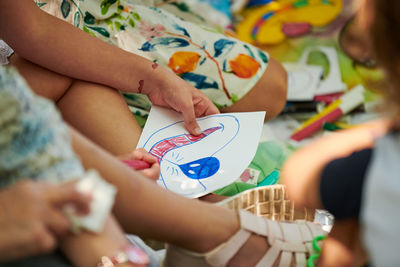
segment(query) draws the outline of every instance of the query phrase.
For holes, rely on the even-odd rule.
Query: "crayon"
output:
[[[146,169],[151,167],[150,164],[145,161],[139,160],[122,160],[123,163],[132,168],[136,170],[141,170]]]
[[[341,97],[333,102],[329,105],[323,110],[319,113],[302,124],[299,128],[295,130],[290,138],[294,140],[299,141],[311,135],[322,128],[325,122],[332,122],[354,109],[363,103],[364,99],[364,88],[362,85],[358,85],[345,94]]]

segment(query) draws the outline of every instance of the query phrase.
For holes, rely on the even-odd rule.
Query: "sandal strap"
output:
[[[206,254],[205,257],[206,261],[212,266],[226,266],[232,257],[238,252],[240,248],[244,245],[251,235],[251,232],[241,229],[235,233],[229,240]]]
[[[247,211],[243,210],[239,210],[238,212],[240,220],[240,224],[241,228],[253,233],[267,237],[270,232],[269,230],[268,232],[268,225],[266,220]]]
[[[273,264],[279,256],[281,251],[281,241],[277,240],[269,249],[265,255],[263,257],[256,265],[256,267],[262,267],[269,266],[273,266]]]
[[[271,266],[277,259],[280,255],[280,266],[287,266],[291,264],[285,264],[292,261],[292,254],[296,253],[296,258],[300,264],[305,263],[306,255],[309,251],[309,247],[305,243],[312,240],[312,232],[305,222],[295,223],[289,223],[266,220],[261,217],[255,216],[249,212],[239,209],[238,214],[240,219],[241,229],[237,232],[227,241],[205,255],[206,261],[212,266],[225,266],[246,242],[253,232],[254,233],[263,236],[268,237],[268,241],[271,247],[265,256],[259,262],[257,266]]]
[[[234,234],[230,239],[211,251],[206,254],[205,257],[206,261],[212,266],[226,266],[230,260],[239,250],[247,241],[253,233],[264,236],[268,236],[268,231],[267,233],[268,226],[265,219],[254,215],[247,211],[243,210],[239,210],[238,213],[240,224],[241,229]]]
[[[295,254],[296,260],[296,265],[299,266],[307,266],[306,254],[304,253],[297,253]]]
[[[226,266],[229,262],[243,246],[253,233],[267,238],[270,248],[255,267],[262,267],[271,266],[279,260],[279,266],[284,267],[289,266],[295,256],[296,266],[307,266],[306,256],[315,253],[312,244],[313,237],[319,235],[326,235],[320,226],[308,221],[280,222],[265,219],[244,210],[238,210],[238,215],[240,219],[240,229],[230,239],[209,252],[204,254],[191,252],[180,248],[175,248],[172,250],[167,251],[166,263],[170,266],[189,266],[193,267],[197,266],[206,266],[221,267]],[[174,256],[179,256],[179,260],[173,261]],[[168,247],[173,248],[173,246]]]
[[[268,220],[267,222],[266,220],[268,227],[268,240],[269,244],[273,244],[276,240],[283,240],[284,238],[284,236],[282,232],[281,224],[277,221]]]
[[[312,242],[313,238],[312,232],[305,221],[298,221],[298,223],[297,223],[302,236],[302,239],[307,242]]]
[[[285,242],[279,240],[275,240],[268,251],[261,260],[257,263],[256,267],[271,266],[274,264],[280,255],[280,266],[290,266],[290,263],[292,260],[293,253],[295,253],[296,261],[296,266],[306,266],[306,255],[309,251],[307,246],[304,244]]]
[[[282,251],[279,264],[279,267],[286,267],[290,266],[292,259],[292,253],[290,253],[292,252]]]
[[[265,220],[263,218],[255,216],[246,211],[239,211],[242,230],[243,229],[267,237],[270,248],[263,258],[258,262],[257,267],[266,266],[272,266],[280,256],[279,266],[289,266],[294,255],[296,262],[296,266],[306,266],[306,255],[314,253],[311,243],[314,236],[325,234],[321,227],[311,222],[306,221],[284,222]]]

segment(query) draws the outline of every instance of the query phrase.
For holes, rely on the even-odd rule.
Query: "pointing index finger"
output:
[[[188,105],[182,110],[182,114],[184,118],[185,126],[187,129],[191,134],[196,136],[201,134],[202,133],[201,129],[196,120],[194,109],[194,108],[191,102],[190,106]]]

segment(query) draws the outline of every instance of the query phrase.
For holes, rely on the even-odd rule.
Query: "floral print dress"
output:
[[[170,70],[203,92],[220,108],[228,106],[236,102],[242,97],[255,85],[266,69],[269,59],[266,53],[250,45],[223,34],[210,24],[216,25],[218,21],[202,17],[191,9],[195,2],[199,3],[206,0],[186,0],[182,2],[166,0],[36,0],[37,5],[47,12],[67,21],[92,35],[121,48],[144,57]],[[137,104],[148,109],[149,103],[144,102],[140,103],[138,96],[127,97],[136,101]],[[217,14],[217,10],[208,4],[210,14]],[[223,21],[220,28],[228,25]],[[175,10],[176,14],[170,13]],[[184,20],[178,17],[185,17]],[[186,12],[186,17],[182,15]]]

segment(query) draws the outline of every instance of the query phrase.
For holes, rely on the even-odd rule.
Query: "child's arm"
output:
[[[331,161],[348,156],[354,152],[367,148],[372,147],[375,139],[383,135],[387,130],[389,126],[388,121],[380,120],[350,129],[338,132],[320,139],[307,146],[300,149],[291,156],[284,165],[282,171],[282,181],[287,186],[290,198],[293,199],[297,206],[305,206],[313,208],[322,208],[322,204],[319,189],[322,171]]]
[[[106,43],[86,33],[71,25],[40,10],[33,1],[29,0],[12,1],[0,0],[0,37],[14,49],[17,54],[26,59],[46,68],[73,78],[103,84],[119,90],[143,93],[148,95],[153,104],[169,107],[183,113],[187,129],[193,134],[199,134],[195,128],[199,128],[195,118],[200,116],[218,113],[218,110],[204,94],[171,72],[162,67],[154,67],[152,62],[144,58],[128,52]]]
[[[359,224],[357,219],[361,198],[362,183],[365,174],[366,162],[368,151],[359,152],[350,156],[352,153],[373,147],[375,139],[385,134],[389,128],[388,121],[380,120],[327,136],[320,139],[294,153],[285,164],[282,171],[282,179],[288,190],[289,196],[297,206],[317,208],[327,208],[337,216],[331,232],[324,242],[318,266],[364,266],[366,261],[366,255],[360,240]],[[343,174],[335,176],[335,172]],[[341,170],[335,170],[339,165]],[[326,172],[330,172],[328,178]],[[327,204],[331,207],[323,207]],[[336,164],[332,165],[334,159]]]

